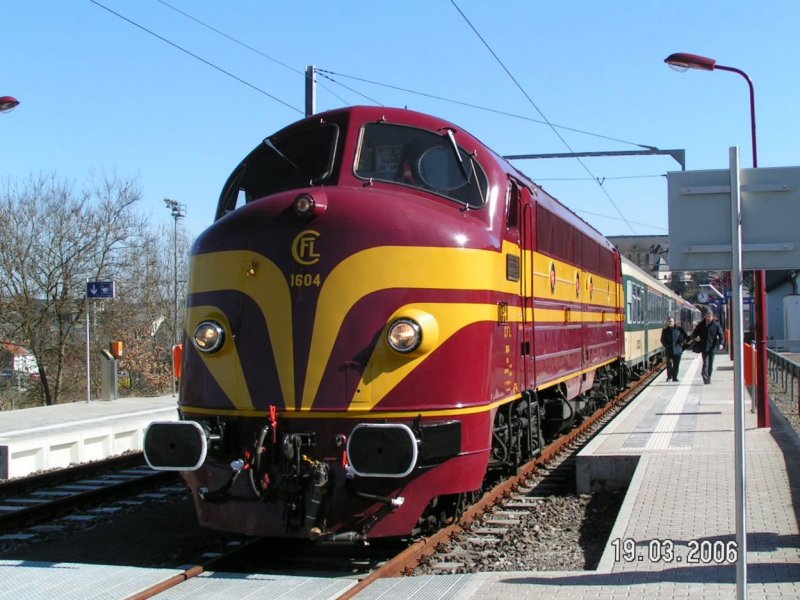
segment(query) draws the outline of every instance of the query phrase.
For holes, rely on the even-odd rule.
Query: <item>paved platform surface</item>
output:
[[[589,487],[610,487],[631,479],[625,501],[596,572],[496,572],[467,575],[431,576],[382,580],[360,593],[357,599],[552,599],[730,599],[736,597],[736,572],[730,553],[735,551],[735,500],[733,366],[726,354],[718,354],[711,385],[702,384],[699,356],[689,355],[682,361],[680,383],[666,382],[664,373],[589,445],[581,459],[598,463],[584,471]],[[771,414],[772,429],[758,429],[746,395],[745,421],[748,599],[800,598],[800,441],[778,413]],[[177,574],[175,570],[4,561],[0,563],[0,579],[12,585],[0,586],[0,598],[42,598],[65,597],[86,598],[124,598]],[[254,576],[214,573],[193,579],[156,597],[183,598],[263,597],[278,600],[340,597],[355,582],[351,579]],[[3,430],[4,414],[0,414],[0,434]]]

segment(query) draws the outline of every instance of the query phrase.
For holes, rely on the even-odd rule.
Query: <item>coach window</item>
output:
[[[638,306],[637,323],[644,324],[646,320],[646,312],[647,301],[646,290],[641,286],[637,284],[637,294]]]
[[[633,322],[632,319],[632,285],[630,281],[627,284],[627,294],[626,292],[627,304],[626,308],[627,312],[626,317],[626,322],[629,324]]]
[[[651,291],[649,294],[648,306],[649,304],[648,317],[648,323],[651,324],[655,322],[656,298],[655,294]]]
[[[437,132],[405,126],[382,123],[369,123],[362,129],[356,162],[355,175],[361,179],[391,182],[431,192],[456,201],[472,208],[478,208],[485,204],[488,192],[487,179],[475,156],[457,145],[451,131]]]

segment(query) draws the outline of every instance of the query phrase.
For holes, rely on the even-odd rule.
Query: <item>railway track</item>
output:
[[[287,567],[285,572],[310,571],[324,575],[346,577],[361,577],[361,571],[367,574],[339,598],[344,600],[354,597],[380,578],[469,571],[469,563],[480,562],[480,557],[505,537],[514,537],[516,528],[548,498],[574,488],[575,454],[660,373],[661,368],[657,368],[578,427],[549,445],[538,458],[521,467],[517,475],[503,482],[484,494],[457,522],[430,536],[399,549],[384,548],[358,556],[329,556],[331,562],[320,565],[320,554],[311,553],[308,545],[293,549],[293,543],[281,539],[279,552],[285,556],[306,552],[306,559],[315,567],[306,569],[296,564]],[[216,571],[247,572],[249,558],[274,551],[275,541],[263,538],[240,544],[235,544],[226,551],[211,556],[205,561],[135,596],[136,600],[151,598],[205,572]],[[275,574],[283,570],[273,562],[269,572]]]
[[[146,465],[141,451],[95,462],[37,474],[32,476],[0,482],[0,533],[21,532],[28,528],[81,511],[92,510],[102,513],[102,507],[108,503],[120,501],[158,486],[178,485],[177,474],[166,472],[154,472]],[[34,534],[22,533],[17,536],[23,538]]]

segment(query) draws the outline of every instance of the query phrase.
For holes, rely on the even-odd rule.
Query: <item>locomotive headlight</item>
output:
[[[390,318],[386,333],[387,343],[393,350],[401,354],[417,356],[429,352],[437,345],[439,336],[439,326],[435,318],[430,313],[417,309],[407,308],[398,311]]]
[[[387,339],[389,344],[395,351],[405,354],[412,352],[418,348],[422,341],[422,331],[420,325],[413,320],[404,318],[397,320],[390,325],[387,332]]]
[[[202,321],[196,328],[193,337],[194,346],[200,351],[207,354],[216,352],[222,348],[225,340],[225,335],[223,327],[216,321]]]

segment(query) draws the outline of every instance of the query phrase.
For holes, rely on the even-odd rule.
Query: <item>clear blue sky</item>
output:
[[[82,186],[91,171],[139,178],[144,197],[141,209],[156,223],[172,223],[162,198],[170,197],[188,205],[185,226],[195,235],[211,222],[219,191],[230,171],[261,139],[302,116],[306,64],[331,72],[335,81],[319,78],[318,111],[354,104],[402,106],[448,118],[502,154],[635,149],[632,145],[559,128],[563,141],[543,121],[612,138],[666,149],[685,148],[688,170],[727,168],[729,146],[740,146],[743,167],[751,164],[748,87],[740,76],[722,71],[677,73],[662,62],[671,52],[699,53],[748,72],[756,87],[759,167],[798,165],[800,79],[796,73],[800,47],[800,3],[795,0],[730,1],[716,0],[668,5],[662,2],[563,0],[559,2],[456,0],[456,4],[507,69],[512,79],[450,0],[288,2],[181,0],[96,0],[107,7],[242,80],[244,84],[87,0],[43,0],[3,3],[0,36],[4,48],[0,71],[0,95],[13,95],[23,103],[15,111],[0,115],[0,184],[45,171]],[[606,235],[667,234],[666,172],[680,168],[669,156],[582,159],[591,174],[575,159],[516,161],[517,166]],[[178,12],[170,5],[258,51],[249,50]],[[392,86],[490,109],[483,110],[388,87]]]

